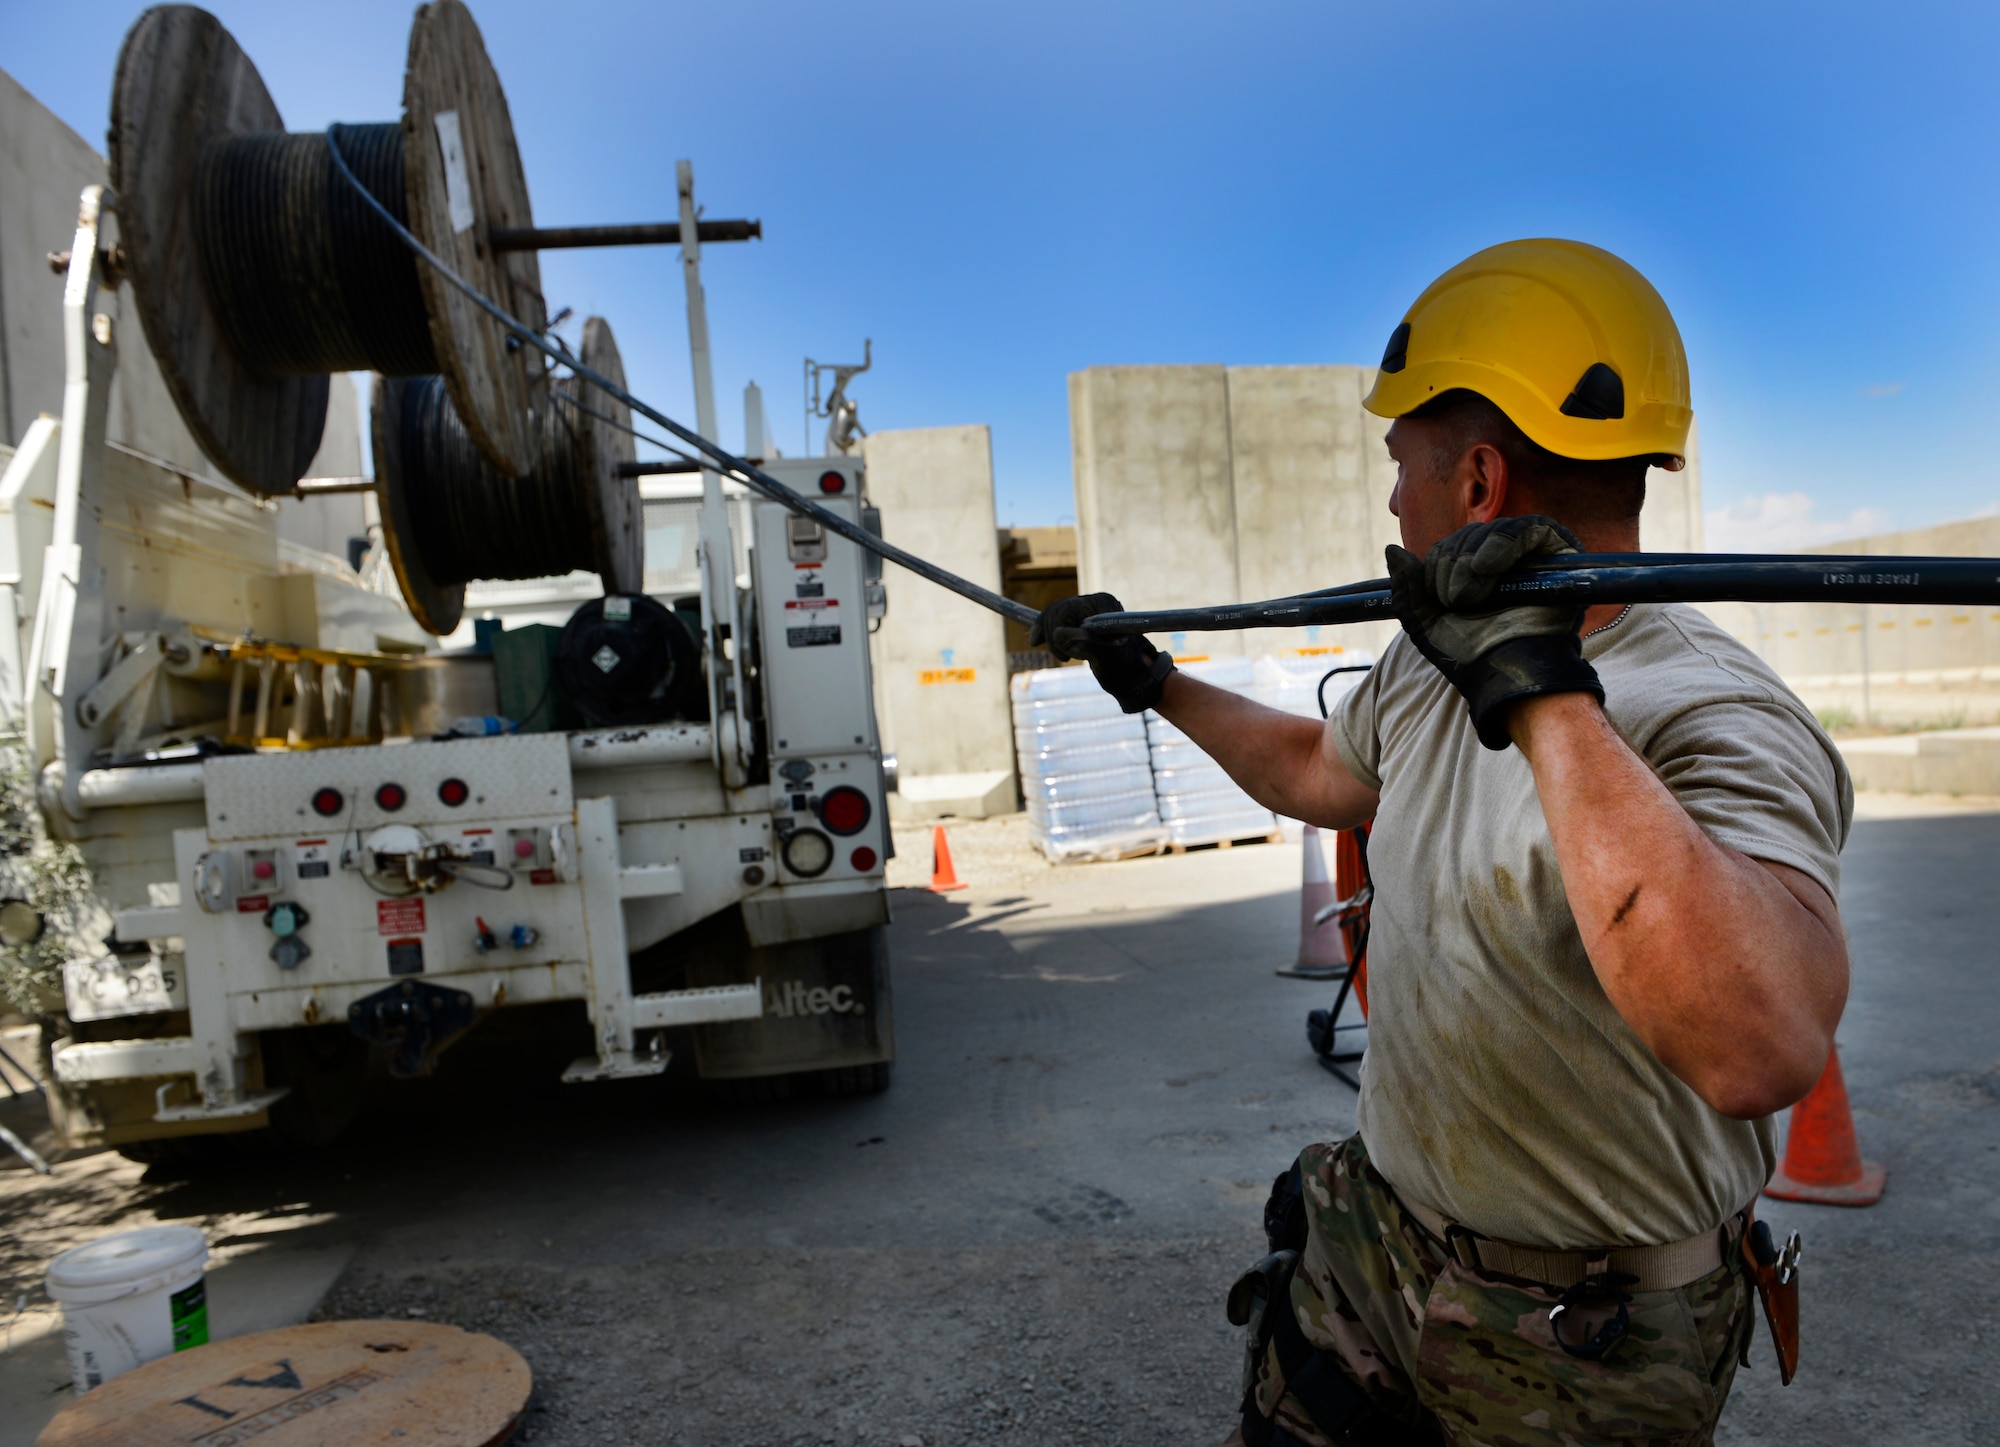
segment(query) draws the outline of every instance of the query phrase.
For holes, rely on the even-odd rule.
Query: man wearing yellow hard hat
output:
[[[1231,1296],[1267,1297],[1240,1429],[1247,1444],[1707,1442],[1755,1324],[1748,1262],[1771,1254],[1749,1210],[1775,1163],[1772,1115],[1805,1095],[1826,1065],[1849,974],[1835,895],[1853,791],[1837,750],[1775,673],[1702,614],[1680,605],[1536,607],[1491,594],[1499,576],[1551,553],[1636,551],[1648,467],[1680,468],[1692,417],[1685,352],[1671,313],[1646,278],[1613,254],[1575,241],[1523,240],[1479,251],[1431,284],[1394,329],[1366,407],[1386,419],[1403,547],[1388,552],[1402,634],[1323,727],[1191,680],[1144,639],[1093,639],[1081,620],[1120,605],[1106,594],[1061,601],[1037,629],[1059,655],[1083,658],[1127,711],[1156,707],[1270,809],[1330,829],[1371,822],[1370,1032],[1355,1137],[1306,1149],[1266,1206],[1274,1253]]]

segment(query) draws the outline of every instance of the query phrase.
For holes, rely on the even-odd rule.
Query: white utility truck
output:
[[[143,17],[120,64],[110,187],[86,190],[61,292],[67,371],[62,413],[29,426],[0,480],[0,587],[20,629],[0,627],[0,672],[22,684],[17,708],[48,834],[81,849],[95,906],[48,1027],[46,1062],[57,1124],[68,1142],[157,1151],[157,1141],[262,1129],[316,1143],[344,1129],[371,1074],[418,1075],[492,1011],[540,1008],[554,1030],[588,1018],[591,1043],[562,1077],[576,1083],[658,1073],[685,1051],[698,1074],[757,1094],[779,1077],[841,1095],[885,1088],[894,1051],[885,937],[889,837],[868,654],[870,574],[861,549],[775,503],[732,498],[712,471],[681,507],[698,534],[692,590],[654,597],[638,579],[639,472],[627,432],[596,433],[597,538],[616,528],[602,592],[525,648],[511,629],[476,651],[408,645],[411,616],[444,635],[462,612],[463,592],[434,543],[442,487],[394,428],[417,414],[419,383],[376,382],[374,461],[373,489],[401,598],[385,596],[343,562],[279,542],[274,483],[261,489],[177,469],[106,437],[117,350],[150,345],[190,430],[226,474],[232,442],[213,379],[196,374],[162,317],[160,210],[132,134],[136,90],[189,26],[210,85],[234,44],[202,11],[166,6]],[[768,461],[766,470],[851,520],[864,516],[866,479],[858,457]],[[682,243],[702,432],[715,435],[692,181],[681,168]],[[464,7],[442,0],[419,11],[410,72],[441,33],[463,45]],[[455,146],[491,144],[473,123],[405,126],[409,144],[439,147],[449,182]],[[458,552],[510,514],[460,507]],[[432,308],[441,370],[466,411],[442,312]],[[592,319],[583,349],[605,365],[609,332]],[[528,378],[559,398],[567,380]]]

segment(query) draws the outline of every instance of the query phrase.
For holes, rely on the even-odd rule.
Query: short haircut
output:
[[[1473,446],[1483,442],[1497,449],[1507,462],[1511,486],[1523,489],[1530,507],[1575,527],[1629,522],[1637,518],[1645,500],[1648,468],[1659,460],[1650,456],[1600,460],[1571,459],[1535,444],[1493,401],[1468,389],[1452,389],[1408,414],[1437,425],[1438,436],[1431,463],[1439,472],[1450,468]]]

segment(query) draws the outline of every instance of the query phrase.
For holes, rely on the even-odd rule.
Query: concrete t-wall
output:
[[[1385,546],[1401,540],[1397,521],[1387,508],[1397,471],[1383,444],[1389,423],[1361,406],[1377,369],[1350,365],[1230,367],[1193,365],[1091,368],[1070,376],[1070,391],[1081,588],[1108,592],[1135,609],[1268,599],[1383,574]],[[1393,621],[1339,627],[1159,636],[1156,641],[1180,657],[1356,647],[1380,651],[1397,631]],[[1653,470],[1641,523],[1643,545],[1654,551],[1698,551],[1701,546],[1699,463],[1691,437],[1688,468],[1674,474]]]
[[[61,313],[63,278],[50,270],[46,254],[71,248],[82,188],[107,181],[106,161],[12,77],[0,71],[0,422],[7,445],[17,445],[38,414],[61,415],[65,363]],[[128,287],[100,289],[98,309],[111,317],[118,355],[107,422],[108,437],[187,472],[216,477],[216,473],[182,422],[148,346]]]
[[[1349,365],[1236,367],[1227,370],[1238,594],[1201,601],[1261,600],[1382,574],[1384,545],[1397,540],[1396,520],[1386,507],[1394,476],[1381,440],[1387,424],[1365,412],[1360,401],[1373,383],[1375,368]],[[1340,645],[1378,648],[1387,641],[1390,625],[1372,624],[1335,628],[1265,630],[1236,636],[1245,652],[1273,652]]]
[[[898,756],[902,785],[891,811],[906,818],[1010,812],[1015,806],[1014,757],[1008,696],[1005,632],[1000,616],[911,574],[892,568],[887,571],[888,612],[872,643],[877,707],[885,748]],[[997,593],[1001,586],[995,514],[990,429],[983,425],[875,432],[865,440],[868,498],[880,510],[886,539]]]
[[[1649,469],[1646,500],[1641,516],[1641,547],[1652,552],[1704,552],[1698,424],[1690,428],[1685,466],[1677,471]]]
[[[1900,728],[1952,728],[2000,721],[2000,609],[1991,606],[1716,603],[1705,610],[1771,664],[1804,701],[1832,723],[1861,723]],[[1817,554],[1993,557],[2000,554],[2000,518],[1979,518],[1922,529],[1883,534],[1806,549]]]
[[[1109,591],[1131,608],[1170,607],[1194,601],[1228,601],[1239,597],[1227,379],[1222,366],[1124,366],[1093,368],[1070,376],[1074,482],[1079,550],[1079,584],[1083,592]],[[1242,652],[1235,635],[1217,634],[1201,639],[1198,651],[1224,655]]]

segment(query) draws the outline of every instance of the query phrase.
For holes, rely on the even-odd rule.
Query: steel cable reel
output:
[[[414,257],[331,167],[323,134],[289,134],[257,70],[219,19],[192,5],[148,9],[126,35],[115,74],[109,144],[110,176],[120,199],[122,261],[151,350],[192,434],[222,474],[261,496],[288,493],[320,446],[332,371],[440,374],[474,443],[496,473],[517,478],[535,461],[540,413],[547,407],[547,365]],[[533,228],[527,186],[503,90],[470,13],[459,0],[432,0],[418,9],[411,29],[401,122],[345,128],[350,165],[360,166],[367,195],[536,329],[547,324],[536,252],[493,246],[493,233]]]
[[[420,625],[435,635],[448,634],[460,624],[467,582],[556,576],[579,570],[597,572],[607,594],[638,594],[643,586],[643,520],[637,488],[620,470],[636,456],[625,404],[578,376],[565,382],[539,417],[536,456],[525,475],[512,479],[496,472],[477,449],[441,377],[376,378],[371,398],[371,434],[384,539],[403,598]],[[622,362],[610,324],[596,316],[586,321],[579,358],[590,370],[624,385]]]

